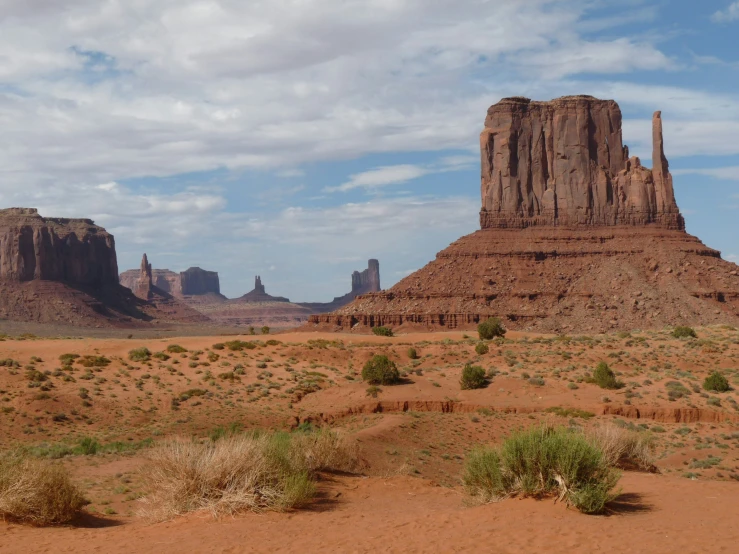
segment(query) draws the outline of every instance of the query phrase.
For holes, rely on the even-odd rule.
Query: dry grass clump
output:
[[[65,523],[73,519],[80,509],[87,503],[78,488],[71,483],[67,471],[61,464],[32,458],[20,453],[0,454],[0,517],[17,521],[39,525],[49,525]]]
[[[322,431],[315,433],[256,433],[227,436],[216,441],[170,440],[156,447],[149,455],[149,464],[142,470],[150,493],[142,499],[141,515],[154,520],[165,520],[193,511],[209,511],[215,517],[246,511],[284,511],[307,504],[315,494],[315,471],[326,469],[343,469],[349,467],[352,452],[343,438],[331,431]]]
[[[586,431],[586,436],[600,448],[606,461],[609,465],[626,469],[639,469],[649,471],[656,470],[654,455],[654,436],[648,432],[638,432],[623,428],[613,424],[606,424],[593,427]]]

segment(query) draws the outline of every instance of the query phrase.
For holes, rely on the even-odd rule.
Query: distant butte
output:
[[[500,316],[510,328],[555,332],[599,332],[611,329],[655,328],[678,324],[703,325],[720,323],[739,324],[739,268],[687,233],[674,196],[673,184],[664,150],[661,112],[653,114],[653,169],[646,168],[622,143],[622,116],[617,102],[585,96],[568,96],[544,103],[518,97],[503,99],[488,110],[481,136],[481,230],[460,239],[438,254],[435,260],[386,291],[361,295],[352,303],[329,314],[310,316],[313,327],[363,329],[379,325],[408,328],[470,328],[490,316]]]

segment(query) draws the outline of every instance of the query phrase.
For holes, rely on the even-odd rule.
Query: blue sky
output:
[[[480,200],[478,139],[487,107],[505,96],[522,95],[543,101],[566,94],[586,94],[618,100],[624,116],[624,142],[650,166],[651,112],[663,110],[666,153],[673,171],[677,200],[691,232],[735,262],[739,254],[739,2],[547,0],[158,0],[1,0],[0,5],[0,206],[37,206],[45,215],[90,217],[116,235],[120,270],[137,267],[144,251],[155,267],[179,270],[195,265],[220,272],[223,292],[235,297],[252,289],[254,274],[261,274],[268,292],[298,301],[325,301],[349,291],[351,272],[378,257],[385,288],[429,261],[452,241],[477,229]]]

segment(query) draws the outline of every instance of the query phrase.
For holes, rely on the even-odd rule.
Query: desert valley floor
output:
[[[90,503],[72,525],[44,528],[0,521],[0,552],[299,552],[531,551],[594,552],[732,552],[739,537],[739,410],[734,389],[739,385],[739,331],[729,325],[696,328],[698,338],[674,339],[668,330],[585,336],[557,336],[513,332],[487,343],[489,352],[479,355],[476,332],[453,331],[383,337],[333,333],[289,332],[266,336],[187,337],[147,339],[5,336],[0,343],[0,444],[4,450],[21,447],[35,457],[53,459],[66,466]],[[248,513],[216,519],[202,512],[154,523],[136,514],[147,491],[140,472],[154,443],[176,435],[210,441],[230,431],[264,428],[300,431],[327,425],[348,435],[358,446],[359,466],[349,473],[320,473],[317,499],[305,508],[284,513]],[[619,484],[621,495],[601,516],[587,516],[550,499],[509,499],[485,505],[472,504],[464,494],[460,479],[465,455],[477,444],[496,444],[509,432],[543,423],[584,428],[608,423],[654,437],[656,468],[652,471],[625,471]],[[396,363],[403,376],[402,384],[369,389],[360,376],[363,364],[375,354],[385,354]],[[606,391],[587,381],[597,363],[605,360],[625,386]],[[460,390],[460,373],[468,361],[487,370],[488,386],[477,390]],[[726,393],[708,393],[701,388],[704,377],[720,369],[734,388]],[[145,362],[132,362],[129,353],[144,346],[152,353]],[[98,441],[94,454],[82,455],[78,447],[87,437]]]

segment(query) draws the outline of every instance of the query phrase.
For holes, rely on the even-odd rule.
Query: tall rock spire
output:
[[[137,281],[133,292],[138,297],[147,300],[151,299],[153,291],[153,284],[152,267],[148,260],[146,253],[144,253],[142,259],[140,269],[139,277]]]

